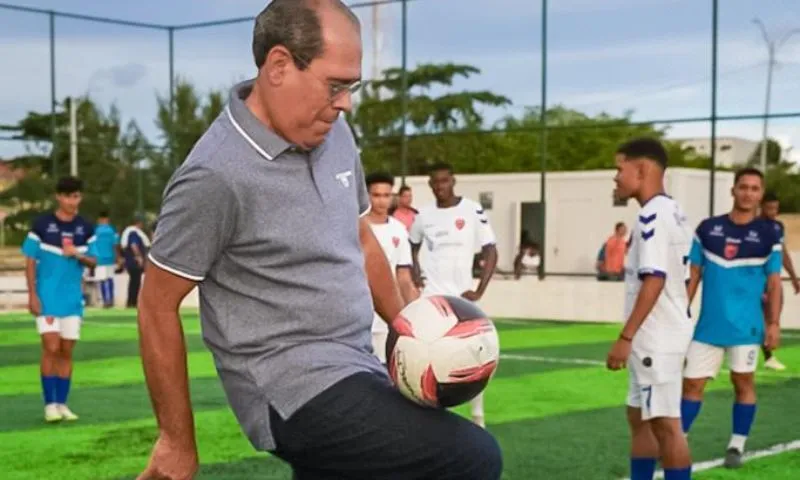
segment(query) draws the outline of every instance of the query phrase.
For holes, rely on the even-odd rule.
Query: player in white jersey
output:
[[[627,403],[627,415],[631,433],[631,480],[652,480],[657,460],[661,458],[666,480],[691,479],[691,455],[681,424],[682,369],[685,355],[691,341],[693,329],[686,286],[688,275],[687,259],[691,246],[692,234],[685,215],[677,202],[664,194],[663,178],[668,156],[659,141],[651,139],[635,139],[621,146],[616,154],[617,172],[615,179],[618,195],[623,199],[633,198],[642,206],[632,234],[625,271],[626,292],[625,307],[626,324],[608,355],[607,366],[614,371],[628,366],[630,382]]]
[[[406,227],[398,220],[388,215],[392,200],[392,190],[395,182],[392,174],[377,172],[366,176],[366,182],[371,204],[371,209],[367,217],[371,228],[386,255],[392,270],[395,274],[398,286],[404,299],[407,303],[417,298],[419,294],[411,274],[412,265],[411,247]],[[386,342],[388,334],[388,325],[375,312],[372,328],[373,350],[382,363],[386,364]]]
[[[438,295],[460,296],[474,302],[479,300],[486,290],[496,267],[497,255],[495,234],[481,205],[471,200],[454,195],[455,180],[452,167],[446,164],[436,164],[430,170],[429,183],[437,203],[420,209],[410,230],[415,281],[421,287],[423,296]],[[485,427],[482,393],[471,402],[473,422]],[[473,265],[475,256],[479,251],[482,256],[483,266],[479,283],[476,288],[473,277]],[[419,252],[425,246],[424,266],[420,264]],[[424,283],[420,272],[424,268],[425,274]]]

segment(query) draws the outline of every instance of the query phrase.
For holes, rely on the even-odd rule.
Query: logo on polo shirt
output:
[[[349,169],[348,171],[342,172],[335,175],[335,178],[339,181],[340,181],[343,186],[343,187],[348,188],[350,185],[350,178],[352,175],[352,173]]]

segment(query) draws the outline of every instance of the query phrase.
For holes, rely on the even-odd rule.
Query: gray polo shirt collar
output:
[[[258,119],[252,113],[247,107],[244,102],[252,89],[254,80],[249,80],[234,86],[230,93],[229,102],[226,112],[234,127],[256,151],[268,160],[273,160],[286,151],[293,148],[291,144],[274,132],[269,129]]]

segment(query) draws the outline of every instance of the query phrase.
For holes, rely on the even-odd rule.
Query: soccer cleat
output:
[[[787,367],[783,364],[773,355],[769,360],[765,361],[764,366],[768,369],[779,371],[786,370]]]
[[[58,404],[58,411],[63,419],[63,420],[68,421],[73,421],[78,420],[79,417],[74,413],[64,404]]]
[[[44,413],[45,421],[48,423],[60,422],[63,418],[62,414],[59,410],[57,404],[49,404],[45,406]]]
[[[729,448],[726,453],[723,465],[725,468],[734,469],[742,467],[742,453],[735,448]]]

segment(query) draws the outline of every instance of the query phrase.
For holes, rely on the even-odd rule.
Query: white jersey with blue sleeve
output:
[[[779,275],[782,267],[782,247],[780,234],[771,220],[758,218],[746,224],[735,224],[727,214],[704,220],[696,230],[690,258],[692,264],[702,268],[702,294],[700,315],[694,335],[696,341],[720,347],[729,347],[747,345],[758,345],[762,343],[764,332],[764,319],[762,305],[762,298],[769,275]]]
[[[72,244],[84,255],[96,257],[94,227],[79,215],[68,221],[63,221],[50,212],[36,219],[22,246],[22,252],[28,258],[36,260],[36,292],[40,300],[42,309],[41,316],[56,317],[82,316],[84,307],[82,287],[84,266],[76,259],[64,256],[63,247],[68,244]]]
[[[633,309],[645,277],[652,275],[665,278],[665,285],[655,305],[635,335],[633,341],[633,350],[644,353],[673,354],[684,354],[691,340],[693,323],[689,316],[686,283],[688,275],[687,259],[691,244],[691,230],[687,223],[687,219],[680,205],[673,199],[665,195],[658,195],[642,206],[633,230],[626,262],[625,277],[626,288],[625,319],[629,317]]]

